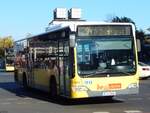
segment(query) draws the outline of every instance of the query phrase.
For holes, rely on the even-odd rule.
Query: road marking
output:
[[[5,100],[11,101],[18,100],[18,98],[8,98]]]
[[[12,103],[9,102],[4,102],[0,104],[4,105],[8,105]]]
[[[102,111],[97,111],[92,113],[109,113],[111,112],[104,111],[100,112]]]
[[[19,102],[15,104],[21,105],[24,104],[29,104],[26,102]]]
[[[142,111],[136,110],[128,110],[123,112],[127,113],[142,113]]]

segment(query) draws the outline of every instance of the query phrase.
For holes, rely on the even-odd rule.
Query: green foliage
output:
[[[136,27],[136,25],[134,21],[130,18],[126,17],[122,17],[114,16],[116,17],[112,18],[111,22],[119,22],[128,23],[126,22],[131,23],[133,23],[135,26]],[[143,30],[136,30],[136,38],[140,39],[142,42],[143,42],[145,34]],[[136,29],[137,29],[138,28],[136,28]]]
[[[5,49],[5,48],[9,48],[13,47],[13,40],[11,36],[7,36],[7,37],[0,38],[0,48]]]
[[[2,49],[0,49],[0,58],[3,58],[4,56],[4,50]]]
[[[143,30],[136,30],[136,38],[141,40],[142,42],[144,40],[145,36],[145,34]]]
[[[4,52],[6,48],[12,48],[13,46],[14,41],[13,40],[11,36],[6,36],[8,37],[6,37],[1,38],[0,36],[0,58],[4,57]]]
[[[112,18],[111,22],[120,22],[127,23],[125,22],[133,23],[135,26],[135,22],[130,18],[126,17],[122,17],[114,16],[116,17]]]

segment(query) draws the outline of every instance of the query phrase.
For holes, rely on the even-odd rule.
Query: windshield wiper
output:
[[[113,69],[102,69],[104,70],[99,70],[95,71],[92,73],[87,74],[83,77],[89,77],[94,76],[100,74],[104,74],[109,73],[107,72]]]
[[[132,75],[130,73],[122,71],[118,71],[118,73],[119,73],[127,75]]]

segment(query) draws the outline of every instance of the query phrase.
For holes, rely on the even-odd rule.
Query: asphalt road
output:
[[[35,90],[31,90],[27,91],[22,88],[14,83],[13,74],[14,73],[10,73],[0,72],[0,113],[150,113],[150,79],[146,80],[141,80],[140,83],[140,93],[136,95],[127,95],[114,97],[113,100],[105,100],[101,98],[84,99],[76,100],[68,100],[61,98],[57,100],[54,100],[49,98],[47,93],[42,92]]]

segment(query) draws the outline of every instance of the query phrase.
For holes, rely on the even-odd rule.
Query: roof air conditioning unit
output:
[[[81,9],[79,8],[71,8],[68,13],[69,13],[68,16],[69,14],[69,19],[81,19]]]
[[[54,11],[54,19],[67,19],[68,17],[67,13],[67,9],[65,8],[56,8]]]

